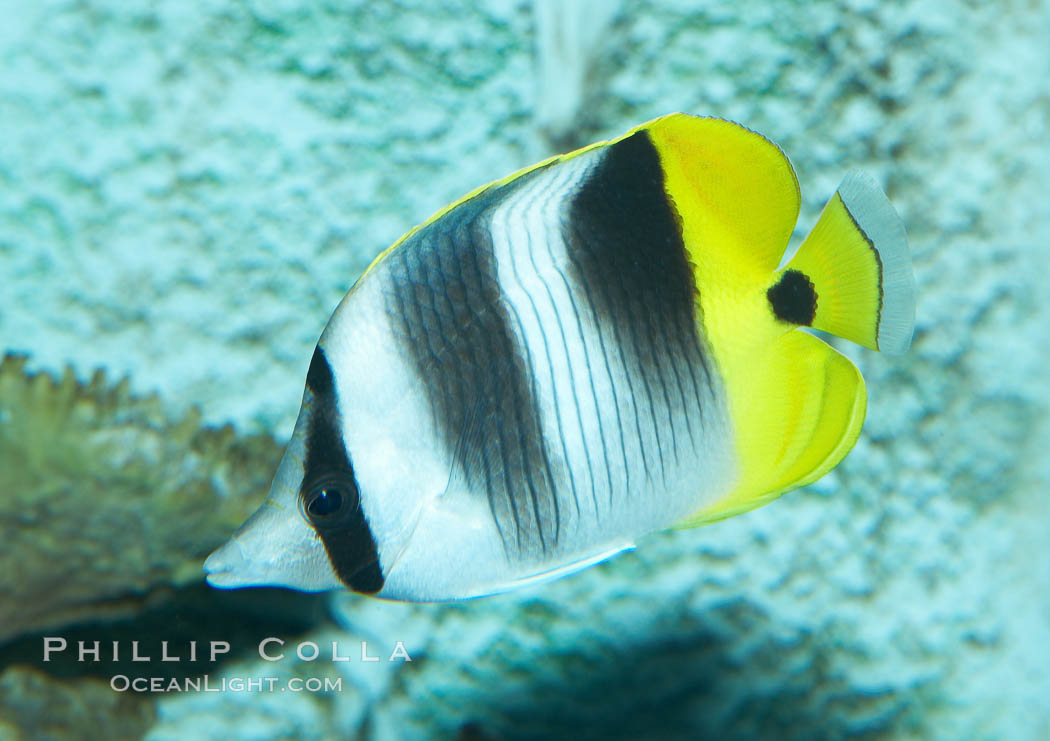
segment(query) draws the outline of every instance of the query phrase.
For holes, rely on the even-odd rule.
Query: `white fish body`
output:
[[[843,400],[831,405],[816,398],[817,414],[837,413],[842,434],[807,433],[830,450],[783,459],[789,478],[771,483],[745,470],[768,426],[738,400],[767,390],[747,386],[750,369],[780,362],[767,348],[799,325],[798,311],[819,327],[818,302],[770,267],[755,286],[742,278],[723,287],[710,285],[688,231],[695,215],[674,188],[669,160],[679,128],[703,125],[719,135],[780,154],[774,145],[732,123],[674,115],[645,124],[622,138],[549,161],[475,192],[410,233],[376,261],[337,308],[313,355],[299,419],[266,503],[206,565],[211,584],[224,587],[271,584],[314,590],[346,587],[385,598],[419,601],[476,597],[569,573],[607,558],[647,533],[677,524],[716,520],[760,503],[837,463],[853,444],[863,417],[863,383],[850,363],[814,337],[786,350],[817,361],[801,368],[834,375]],[[754,342],[727,340],[722,317],[748,322],[759,323]]]

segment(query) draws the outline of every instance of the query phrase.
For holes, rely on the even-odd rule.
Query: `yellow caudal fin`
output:
[[[767,295],[778,319],[809,326],[892,355],[907,352],[913,333],[915,308],[914,281],[905,230],[896,212],[874,179],[858,170],[848,174],[789,264],[777,273]]]
[[[730,517],[766,504],[787,491],[813,482],[835,467],[856,443],[866,412],[866,392],[862,377],[852,362],[821,339],[799,330],[783,333],[750,363],[747,394],[740,394],[733,410],[740,476],[731,492],[696,512],[678,527],[694,527]]]

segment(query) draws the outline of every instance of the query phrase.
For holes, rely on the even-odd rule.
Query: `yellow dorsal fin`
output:
[[[780,336],[750,362],[746,396],[736,400],[734,415],[737,431],[740,478],[731,492],[700,510],[678,527],[692,527],[727,518],[766,504],[787,491],[813,482],[835,467],[855,444],[863,423],[866,407],[866,391],[860,372],[851,361],[825,342],[801,330],[792,330]]]
[[[673,199],[685,225],[692,233],[685,242],[701,252],[714,243],[734,250],[734,260],[751,254],[753,267],[762,273],[773,272],[782,258],[799,214],[800,194],[796,175],[788,159],[778,146],[761,135],[735,123],[717,118],[706,118],[677,113],[656,119],[640,127],[648,130],[660,155],[666,179],[666,189]]]

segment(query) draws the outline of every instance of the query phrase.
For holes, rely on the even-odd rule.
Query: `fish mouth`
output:
[[[256,585],[259,582],[251,578],[251,561],[246,557],[238,540],[233,539],[214,551],[205,561],[203,566],[207,582],[214,587],[227,589],[238,588]]]
[[[306,592],[320,592],[342,587],[338,582],[332,582],[326,578],[309,578],[298,572],[287,568],[281,564],[250,557],[239,538],[234,538],[211,554],[206,560],[203,566],[208,584],[213,587],[223,589],[233,589],[253,587],[284,587]]]
[[[296,511],[287,511],[264,504],[227,542],[208,556],[203,565],[208,584],[215,588],[228,589],[248,587],[285,587],[307,592],[325,591],[342,586],[331,567],[323,544]]]

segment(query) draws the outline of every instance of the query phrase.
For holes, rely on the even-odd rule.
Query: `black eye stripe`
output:
[[[300,494],[300,505],[304,516],[321,538],[333,569],[344,584],[358,592],[373,593],[382,589],[384,579],[378,561],[377,545],[359,504],[359,491],[354,473],[341,433],[342,424],[332,370],[322,349],[319,345],[315,350],[307,377],[306,385],[311,397],[305,456],[303,485]],[[326,485],[339,486],[343,498],[338,512],[311,515],[310,508],[316,502],[318,486]]]
[[[323,351],[318,345],[312,357],[306,381],[307,388],[317,397],[326,397],[334,394],[334,385],[331,370]]]
[[[307,443],[304,481],[309,482],[316,480],[322,471],[348,475],[353,480],[353,472],[342,439],[336,393],[331,369],[322,349],[316,347],[307,377],[307,387],[313,395],[313,401]]]

